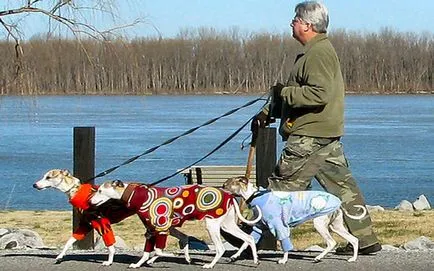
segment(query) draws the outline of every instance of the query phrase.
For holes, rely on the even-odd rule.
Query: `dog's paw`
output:
[[[102,264],[102,266],[109,266],[113,263],[110,261],[103,261]]]
[[[63,258],[56,258],[54,264],[59,264],[63,262]]]
[[[316,257],[313,261],[313,263],[318,263],[322,261],[321,258]]]
[[[146,260],[146,264],[151,265],[155,262],[158,257],[153,257],[147,261]]]
[[[230,256],[230,262],[233,262],[237,261],[238,257],[236,257],[232,256],[231,258]]]
[[[357,258],[358,257],[352,257],[346,261],[350,262],[355,262]]]
[[[287,260],[288,259],[280,259],[279,261],[278,259],[278,264],[286,264]]]
[[[213,268],[213,265],[212,264],[206,264],[201,267],[205,269],[209,269]]]
[[[135,269],[140,267],[140,265],[138,264],[133,263],[129,265],[129,268]]]

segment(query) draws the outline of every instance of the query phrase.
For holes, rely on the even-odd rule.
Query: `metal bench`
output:
[[[224,182],[229,178],[239,176],[244,176],[246,172],[246,166],[225,166],[194,166],[187,169],[181,172],[185,176],[186,180],[186,184],[200,184],[217,187],[221,187]],[[256,183],[256,169],[254,165],[251,170],[250,180]]]

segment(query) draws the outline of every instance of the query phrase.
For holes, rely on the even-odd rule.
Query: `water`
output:
[[[64,194],[53,190],[37,191],[31,185],[51,168],[64,168],[72,170],[73,127],[94,126],[96,130],[96,174],[119,164],[192,128],[257,98],[252,96],[157,96],[147,97],[125,96],[50,96],[46,97],[0,97],[0,210],[71,210]],[[434,201],[434,136],[434,96],[347,96],[346,101],[346,134],[342,141],[354,175],[363,191],[368,204],[394,208],[403,198],[413,202],[422,193]],[[127,181],[153,182],[173,173],[207,154],[258,111],[263,102],[259,102],[160,148],[154,152],[120,168],[107,176],[96,180],[97,184],[106,179],[119,179]],[[206,165],[242,165],[246,163],[248,148],[241,150],[240,145],[249,134],[248,126],[242,132],[221,149],[200,163]],[[184,184],[184,177],[179,175],[161,184],[165,186]]]

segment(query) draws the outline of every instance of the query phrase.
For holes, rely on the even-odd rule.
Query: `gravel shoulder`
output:
[[[424,250],[412,251],[399,250],[395,251],[381,251],[375,255],[365,256],[361,255],[355,263],[347,263],[348,256],[330,254],[321,262],[316,264],[311,261],[319,253],[302,251],[291,253],[289,261],[283,267],[293,270],[332,270],[336,271],[355,270],[383,271],[388,270],[394,271],[427,270],[434,270],[434,250]],[[119,251],[115,256],[115,263],[110,267],[101,266],[102,261],[106,260],[107,254],[103,251],[93,251],[71,250],[61,264],[54,264],[56,256],[61,250],[0,250],[0,269],[6,271],[21,270],[44,271],[59,270],[63,271],[82,270],[127,270],[130,263],[138,261],[142,253],[138,251]],[[225,252],[224,257],[215,265],[214,270],[227,270],[231,267],[231,271],[259,269],[280,271],[283,266],[275,262],[281,257],[283,253],[272,251],[259,251],[260,265],[254,265],[251,259],[244,259],[233,263],[229,262],[229,257],[233,252]],[[155,270],[166,270],[174,268],[178,271],[201,270],[203,264],[211,261],[214,255],[212,251],[191,251],[192,264],[186,264],[182,255],[171,258],[166,257],[160,258],[151,266],[144,266],[140,268],[151,268]]]

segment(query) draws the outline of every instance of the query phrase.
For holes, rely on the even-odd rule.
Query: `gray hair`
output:
[[[329,22],[328,10],[323,4],[316,1],[306,1],[298,4],[295,8],[296,17],[297,17],[306,23],[312,24],[313,30],[318,33],[326,33]]]

